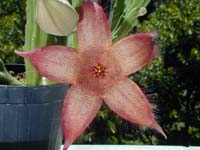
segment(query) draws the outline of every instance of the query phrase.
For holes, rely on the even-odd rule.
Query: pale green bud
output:
[[[64,36],[67,35],[72,32],[75,28],[79,19],[79,17],[77,13],[67,0],[36,0],[36,19],[38,24],[43,31],[47,33],[60,36]]]
[[[142,16],[143,16],[147,13],[147,9],[145,7],[141,7],[138,12],[137,17]]]

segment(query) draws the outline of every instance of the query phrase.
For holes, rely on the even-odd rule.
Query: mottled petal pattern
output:
[[[149,63],[152,58],[154,57],[156,50],[156,48],[151,39],[157,35],[154,33],[138,33],[133,35],[132,35],[121,40],[115,44],[113,46],[111,51],[112,51],[111,55],[116,58],[117,63],[121,68],[122,71],[124,75],[128,75],[137,71],[142,67],[148,63]]]
[[[111,34],[108,22],[104,13],[103,9],[96,3],[85,3],[82,7],[82,16],[80,21],[78,24],[78,38],[79,48],[81,51],[90,50],[103,50],[107,47],[111,46],[112,43],[111,38]]]
[[[61,83],[75,83],[79,72],[79,63],[78,54],[76,50],[71,48],[69,48],[62,46],[47,46],[49,47],[39,48],[34,50],[30,52],[21,52],[17,51],[16,53],[19,55],[29,59],[39,72],[41,75],[46,77],[51,80],[54,80]]]
[[[65,99],[62,112],[62,121],[65,138],[65,148],[66,150],[68,146],[85,130],[96,115],[102,103],[102,99],[93,91],[91,91],[79,84],[77,85],[73,85],[69,90]]]
[[[149,102],[139,87],[132,81],[127,78],[129,74],[137,71],[151,60],[154,56],[157,48],[151,40],[157,35],[154,33],[138,33],[123,39],[112,45],[111,34],[107,20],[102,8],[96,2],[85,2],[82,7],[82,11],[78,25],[77,30],[79,50],[77,52],[75,49],[62,46],[49,46],[42,48],[38,48],[33,51],[27,52],[17,52],[17,54],[30,60],[40,74],[52,80],[59,82],[72,84],[65,98],[62,113],[62,121],[65,140],[65,150],[69,147],[78,136],[85,130],[96,115],[97,112],[100,108],[103,100],[112,110],[125,119],[133,123],[148,126],[156,130],[166,137],[163,131],[154,118],[151,106]]]
[[[109,89],[105,95],[105,102],[109,107],[109,108],[115,112],[123,118],[133,123],[141,125],[145,125],[150,127],[156,130],[165,136],[164,132],[162,130],[158,124],[155,120],[153,116],[151,106],[147,99],[143,93],[137,85],[132,81],[131,81],[127,78],[124,79],[119,81],[115,81],[116,83],[113,87]]]

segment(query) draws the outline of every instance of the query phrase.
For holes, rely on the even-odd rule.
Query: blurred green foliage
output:
[[[6,63],[10,63],[19,62],[23,61],[14,53],[14,50],[18,49],[22,49],[24,42],[24,38],[25,18],[25,0],[1,0],[0,5],[0,58]]]
[[[200,31],[200,4],[199,0],[170,0],[162,3],[157,3],[155,12],[151,14],[148,20],[139,25],[139,31],[157,31],[159,36],[156,40],[160,47],[160,55],[153,66],[135,75],[138,77],[142,85],[146,85],[153,86],[154,91],[158,94],[156,103],[158,104],[160,119],[161,124],[168,136],[168,140],[161,142],[167,144],[194,145],[199,145],[200,137],[200,130],[199,126],[200,122],[200,102],[199,98],[200,94],[200,80],[199,76],[200,72]],[[162,62],[159,66],[158,64]]]

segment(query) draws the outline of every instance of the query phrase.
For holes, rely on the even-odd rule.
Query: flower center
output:
[[[107,67],[102,64],[98,63],[98,64],[92,67],[92,70],[95,77],[103,79],[105,76],[107,72],[106,71]]]

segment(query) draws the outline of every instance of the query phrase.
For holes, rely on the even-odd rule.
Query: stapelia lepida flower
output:
[[[87,2],[82,7],[82,15],[78,25],[78,42],[79,46],[78,51],[72,48],[61,46],[49,46],[41,48],[38,48],[30,52],[17,52],[19,55],[29,59],[40,73],[42,75],[52,80],[63,83],[68,83],[72,84],[65,98],[62,113],[62,120],[65,139],[65,149],[83,132],[94,118],[100,108],[103,101],[108,105],[110,109],[117,113],[121,117],[133,123],[148,126],[156,130],[165,136],[163,131],[153,117],[151,105],[139,87],[132,81],[128,79],[127,75],[137,71],[151,60],[155,53],[155,46],[152,41],[152,38],[156,35],[153,33],[138,33],[127,37],[112,45],[111,34],[104,12],[101,7],[96,3]]]

